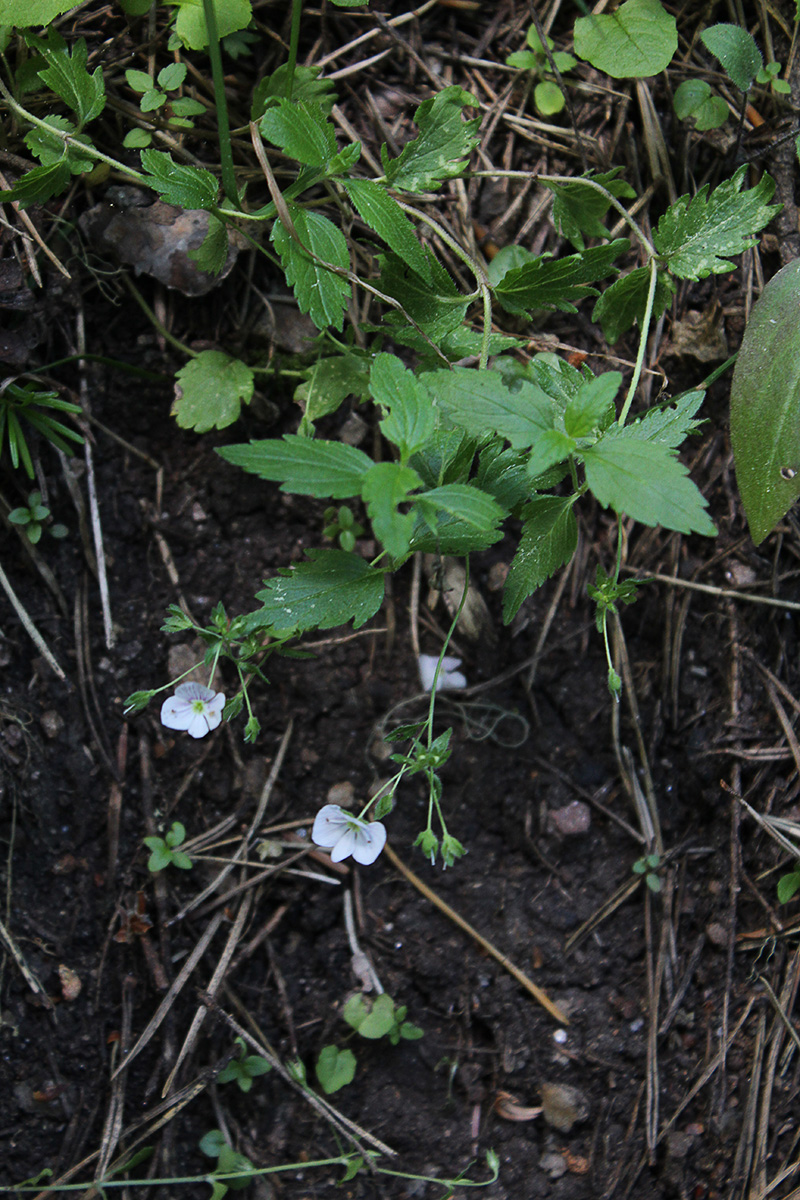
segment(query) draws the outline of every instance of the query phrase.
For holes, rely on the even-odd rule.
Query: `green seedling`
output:
[[[160,70],[155,80],[144,72],[129,68],[125,73],[126,80],[133,91],[140,94],[139,106],[142,113],[150,113],[168,105],[169,111],[167,122],[171,128],[193,129],[193,118],[205,114],[206,108],[201,102],[191,97],[183,96],[170,97],[169,93],[177,92],[183,85],[187,72],[186,63],[173,62]],[[152,143],[152,134],[147,130],[136,128],[129,131],[122,143],[127,148],[144,148]]]
[[[51,414],[56,412],[76,415],[82,413],[80,406],[61,400],[55,392],[37,390],[33,382],[22,385],[11,383],[0,391],[0,456],[3,451],[7,437],[10,457],[13,466],[16,470],[21,462],[29,478],[33,480],[35,476],[32,457],[22,425],[23,421],[58,449],[69,455],[74,452],[69,442],[83,444],[84,439],[80,434],[66,426]]]
[[[506,58],[506,65],[531,72],[534,78],[539,79],[534,88],[534,103],[541,116],[552,116],[562,111],[566,103],[563,93],[554,78],[550,63],[535,26],[531,24],[526,35],[527,49],[515,51]],[[570,53],[552,50],[554,44],[551,38],[547,37],[547,44],[552,54],[552,58],[560,74],[565,74],[576,65],[576,60]]]
[[[350,508],[345,504],[338,508],[330,507],[325,510],[324,517],[325,525],[323,529],[323,537],[328,541],[338,540],[339,546],[346,551],[352,551],[355,547],[356,540],[365,532],[364,527],[357,522]]]
[[[228,1190],[241,1190],[251,1182],[256,1169],[251,1161],[231,1147],[226,1140],[224,1133],[217,1128],[205,1134],[199,1144],[200,1151],[208,1157],[217,1160],[217,1166],[209,1180],[212,1184],[211,1200],[222,1200]],[[213,1180],[214,1175],[230,1175],[224,1180]],[[234,1176],[233,1172],[242,1173]]]
[[[793,872],[783,876],[778,880],[777,889],[778,902],[782,904],[788,903],[797,892],[800,891],[800,863]]]
[[[641,858],[634,863],[632,869],[633,873],[638,876],[644,876],[645,883],[652,893],[658,894],[662,888],[662,881],[657,873],[661,862],[660,857],[656,852]]]
[[[386,1036],[393,1045],[397,1045],[401,1038],[408,1040],[416,1040],[424,1036],[424,1031],[415,1025],[405,1020],[407,1006],[395,1006],[394,1001],[385,993],[380,994],[373,1000],[358,992],[349,999],[343,1011],[344,1020],[362,1037],[369,1040],[377,1040]]]
[[[236,1040],[237,1051],[236,1055],[217,1076],[218,1082],[223,1083],[235,1081],[242,1092],[249,1092],[252,1087],[253,1080],[271,1070],[271,1064],[262,1056],[252,1054],[248,1055],[245,1042],[240,1036]]]
[[[41,492],[35,490],[28,495],[28,506],[19,507],[14,509],[8,514],[8,518],[11,523],[24,527],[25,536],[32,545],[39,542],[46,527],[51,536],[59,539],[67,536],[68,531],[66,526],[59,524],[45,525],[50,515],[50,509],[41,503]]]
[[[176,821],[164,837],[152,836],[143,839],[145,845],[152,851],[148,861],[148,870],[152,873],[156,873],[171,865],[184,870],[191,869],[193,864],[189,856],[178,848],[184,842],[186,835],[185,827],[181,823]]]
[[[350,1049],[340,1049],[334,1044],[330,1044],[323,1047],[318,1057],[315,1067],[317,1079],[325,1094],[329,1095],[336,1092],[350,1083],[354,1078],[356,1067],[356,1057]]]
[[[775,60],[764,64],[760,50],[751,34],[739,26],[722,23],[710,27],[701,34],[701,39],[709,51],[717,58],[731,83],[745,96],[755,84],[770,88],[776,95],[788,95],[792,89],[787,81],[780,79],[781,64]],[[728,104],[720,97],[715,95],[711,87],[705,80],[693,79],[681,82],[674,94],[675,113],[681,120],[694,119],[696,129],[701,132],[717,128],[725,123],[729,115]]]

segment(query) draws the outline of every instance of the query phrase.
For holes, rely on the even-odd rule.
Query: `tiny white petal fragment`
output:
[[[339,862],[350,856],[363,865],[370,865],[377,859],[386,842],[386,829],[381,822],[369,822],[346,812],[337,805],[326,805],[317,813],[312,831],[312,840],[319,846],[331,849],[331,862]]]
[[[188,732],[192,738],[201,738],[220,725],[225,701],[225,695],[198,683],[188,682],[176,686],[175,695],[165,700],[162,706],[160,717],[162,724],[169,729]]]
[[[436,691],[442,690],[459,689],[467,687],[466,677],[458,669],[461,665],[461,659],[449,656],[445,656],[442,660],[442,665],[437,682]],[[431,691],[438,661],[438,656],[419,654],[418,661],[420,678],[423,690],[427,692]]]

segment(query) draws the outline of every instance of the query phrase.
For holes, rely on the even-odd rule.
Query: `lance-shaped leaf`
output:
[[[629,239],[622,238],[600,247],[593,247],[581,253],[557,260],[540,256],[532,257],[528,263],[508,271],[494,290],[496,298],[507,311],[516,315],[525,315],[534,309],[554,308],[566,312],[576,312],[575,304],[586,297],[596,295],[598,291],[589,285],[615,272],[614,260],[630,248]]]
[[[508,574],[503,597],[503,619],[507,625],[516,614],[524,600],[559,568],[571,559],[577,544],[577,523],[572,509],[576,496],[568,497],[539,496],[534,498],[525,506],[522,536]]]
[[[688,534],[694,532],[714,537],[717,531],[706,511],[707,503],[695,485],[689,478],[687,469],[667,446],[654,441],[644,441],[622,429],[615,435],[609,434],[593,446],[582,451],[587,484],[600,503],[649,526],[659,525]]]
[[[399,513],[398,506],[410,499],[410,493],[423,485],[421,479],[413,469],[398,463],[374,463],[364,477],[361,491],[376,536],[391,556],[396,559],[403,558],[408,552],[415,521],[413,512]]]
[[[319,330],[332,326],[338,330],[342,329],[344,308],[350,285],[346,278],[326,265],[345,271],[349,269],[350,261],[346,240],[341,232],[329,219],[318,213],[301,209],[295,205],[286,205],[299,243],[280,221],[275,222],[272,232],[272,240],[280,256],[287,281],[293,289],[301,312],[308,313]]]
[[[452,86],[444,89],[418,107],[413,118],[420,131],[419,136],[407,144],[397,158],[389,159],[386,145],[381,147],[381,157],[387,183],[390,187],[411,192],[437,190],[445,179],[460,175],[466,167],[468,155],[478,142],[479,118],[464,121],[462,115],[463,107],[478,107],[475,98],[459,87]]]
[[[388,411],[381,423],[381,430],[384,436],[399,448],[402,463],[406,463],[411,455],[425,446],[433,433],[436,425],[436,411],[431,394],[420,380],[394,356],[389,354],[379,354],[374,360],[370,374],[370,391],[374,401]]]
[[[269,439],[220,448],[216,451],[227,461],[264,479],[280,482],[282,491],[325,498],[340,499],[360,495],[365,475],[373,465],[372,461],[361,449],[342,443],[312,439],[295,435],[284,435],[283,440]]]
[[[777,213],[779,206],[768,204],[775,190],[775,182],[766,173],[755,187],[741,191],[749,169],[746,163],[709,195],[709,185],[704,185],[694,198],[683,196],[661,217],[653,237],[654,245],[668,271],[680,278],[695,280],[734,269],[730,256],[740,254],[756,243],[756,235]]]
[[[422,379],[447,415],[470,434],[480,437],[492,431],[507,439],[515,450],[530,447],[544,432],[553,427],[554,400],[534,384],[523,379],[517,381],[514,390],[508,387],[500,373],[494,370],[457,367],[423,374]]]
[[[380,185],[374,181],[366,180],[344,180],[343,185],[361,218],[395,253],[404,262],[429,285],[433,287],[433,274],[430,262],[417,238],[413,225],[396,200]]]
[[[754,306],[744,336],[735,367],[731,392],[731,437],[738,485],[753,541],[759,545],[800,495],[800,259],[796,259],[772,277]]]
[[[264,606],[255,616],[261,617],[261,625],[283,630],[329,629],[352,621],[355,628],[360,627],[379,610],[384,594],[384,572],[369,566],[358,554],[337,550],[320,549],[309,551],[309,560],[281,572],[278,577],[265,582],[265,588],[256,595]]]

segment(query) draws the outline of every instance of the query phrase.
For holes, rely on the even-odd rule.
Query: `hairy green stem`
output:
[[[647,298],[644,315],[641,324],[640,341],[633,376],[618,421],[619,426],[624,426],[642,373],[649,329],[653,308],[657,278],[657,265],[655,259],[651,259],[649,264],[650,278]]]
[[[223,189],[229,201],[238,208],[238,194],[233,159],[229,118],[225,93],[223,68],[218,30],[213,0],[203,0],[203,8],[209,40],[208,50],[211,67],[218,128],[220,159]]]

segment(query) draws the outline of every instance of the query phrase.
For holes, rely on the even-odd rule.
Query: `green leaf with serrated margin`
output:
[[[701,406],[705,397],[705,391],[689,391],[675,400],[674,405],[651,409],[639,419],[631,422],[625,427],[627,436],[638,437],[644,440],[654,441],[673,449],[677,449],[689,435],[695,432],[703,422],[693,418]]]
[[[336,99],[333,81],[319,78],[321,67],[296,66],[292,82],[292,101],[297,102],[311,102],[319,104],[326,116],[330,114]],[[254,91],[250,117],[252,121],[258,122],[268,107],[286,98],[289,74],[288,64],[283,64],[270,75],[265,77],[256,87]]]
[[[605,238],[609,235],[602,222],[611,205],[611,200],[601,192],[585,183],[580,178],[566,184],[543,181],[545,186],[554,193],[552,216],[555,227],[581,251],[585,246],[583,234],[593,237]],[[615,168],[607,173],[589,173],[586,178],[603,187],[616,198],[635,198],[636,192],[625,180],[617,178],[622,168]]]
[[[169,0],[178,7],[175,23],[175,29],[182,42],[190,49],[201,50],[207,47],[209,39],[203,9],[202,0]],[[223,39],[230,34],[246,28],[252,17],[252,8],[250,0],[213,0],[218,36]]]
[[[337,149],[334,129],[319,104],[312,102],[299,102],[282,99],[264,113],[260,123],[260,130],[265,139],[280,148],[290,157],[308,166],[324,166],[336,155]]]
[[[534,384],[522,379],[514,391],[508,388],[498,371],[457,367],[452,369],[425,373],[421,378],[446,414],[469,433],[480,437],[492,431],[507,439],[514,449],[522,449],[532,445],[543,432],[553,427],[553,400]]]
[[[42,204],[54,196],[62,193],[69,185],[71,173],[65,153],[60,160],[49,165],[36,167],[22,176],[10,191],[0,191],[0,197],[4,201],[17,201],[23,209],[34,204]]]
[[[559,497],[543,496],[534,498],[525,506],[523,530],[519,545],[509,570],[503,597],[503,620],[507,625],[514,618],[524,600],[530,595],[558,569],[571,559],[577,544],[577,523],[573,511],[574,497]]]
[[[371,367],[369,389],[374,401],[387,412],[380,424],[383,435],[400,449],[401,462],[406,463],[411,455],[424,447],[433,433],[436,425],[436,411],[431,394],[420,380],[394,356],[389,354],[378,354]]]
[[[588,296],[597,295],[597,290],[589,285],[615,272],[613,261],[630,248],[629,240],[623,237],[603,246],[590,248],[582,253],[557,260],[538,256],[528,263],[508,272],[494,290],[495,296],[506,311],[516,315],[527,315],[532,309],[555,308],[564,312],[576,312],[574,304]]]
[[[615,414],[614,401],[622,383],[621,372],[609,371],[585,382],[568,404],[564,413],[565,430],[571,437],[580,438],[605,430],[613,419]]]
[[[646,267],[641,267],[616,280],[604,291],[595,304],[591,319],[601,324],[605,338],[610,344],[614,344],[636,321],[641,326],[645,311],[650,281],[650,270]],[[674,283],[664,271],[658,271],[651,318],[656,321],[668,306],[676,289]]]
[[[321,358],[305,372],[307,379],[294,390],[294,401],[304,408],[304,422],[301,432],[309,432],[308,426],[321,417],[335,411],[347,396],[356,395],[360,401],[368,396],[369,364],[365,358],[350,353]]]
[[[496,440],[481,450],[474,479],[474,486],[493,496],[501,506],[510,511],[523,502],[530,494],[530,481],[525,468],[525,455],[504,447]]]
[[[342,625],[352,620],[354,627],[359,628],[379,610],[384,594],[384,572],[368,565],[359,555],[338,550],[319,549],[309,551],[309,560],[282,571],[279,576],[265,582],[265,589],[256,595],[264,605],[260,613],[268,624],[278,629],[297,629],[301,631],[317,628],[326,629]]]
[[[48,25],[57,17],[74,7],[74,0],[4,0],[2,12],[2,24],[17,28],[42,27]]]
[[[224,222],[209,213],[208,222],[208,231],[203,241],[199,247],[188,251],[188,257],[197,264],[199,269],[213,275],[220,274],[227,260],[228,248],[228,235],[227,228]]]
[[[377,538],[391,556],[396,559],[402,558],[408,553],[410,540],[415,521],[414,512],[402,513],[398,512],[398,505],[408,501],[413,490],[422,486],[422,481],[414,470],[400,463],[374,463],[363,478],[361,492]]]
[[[213,428],[223,428],[235,422],[239,417],[242,404],[249,404],[253,393],[253,372],[246,364],[219,351],[207,350],[202,352],[176,374],[176,397],[170,411],[181,428],[191,428],[198,432],[205,432]]]
[[[468,156],[478,143],[479,118],[463,121],[462,108],[478,106],[475,98],[458,86],[450,86],[439,92],[431,99],[424,101],[416,110],[414,120],[420,131],[419,136],[407,144],[398,158],[390,159],[385,145],[380,149],[387,185],[403,191],[416,192],[438,189],[443,181],[462,174],[467,165]]]
[[[615,436],[608,435],[582,453],[588,486],[599,502],[648,526],[660,525],[687,534],[695,532],[714,537],[717,531],[706,511],[707,503],[688,475],[688,471],[669,448],[656,442],[640,440],[623,429]]]
[[[350,289],[347,279],[327,268],[323,263],[328,263],[343,270],[349,270],[350,262],[346,240],[340,230],[327,218],[316,212],[303,210],[294,205],[287,205],[300,245],[279,220],[274,223],[271,238],[280,257],[287,281],[293,289],[301,312],[308,313],[319,330],[332,326],[338,330],[342,329],[344,308]],[[312,259],[306,251],[316,256]]]
[[[28,39],[33,48],[42,54],[47,64],[46,68],[39,70],[39,78],[75,112],[81,126],[100,114],[105,106],[105,87],[100,66],[90,75],[86,67],[88,57],[86,44],[83,39],[77,40],[70,49],[60,35],[55,30],[49,29],[46,39]]]
[[[398,301],[409,315],[431,339],[437,342],[462,324],[470,302],[464,301],[446,269],[425,249],[433,278],[433,286],[411,269],[396,255],[391,252],[378,257],[381,271],[377,284],[379,289]],[[408,322],[402,314],[389,311],[384,322],[403,331],[407,329]]]
[[[62,116],[53,115],[42,118],[49,126],[71,136],[73,142],[66,148],[66,161],[71,173],[76,175],[89,172],[95,167],[96,159],[80,154],[77,143],[92,147],[91,139],[87,135],[78,133],[73,123]],[[66,142],[55,132],[51,134],[39,127],[35,127],[25,135],[24,142],[43,166],[53,165],[64,159]]]
[[[476,530],[484,533],[494,531],[508,513],[493,497],[477,487],[465,484],[448,484],[412,498],[415,508],[422,514],[432,531],[436,530],[438,514],[444,512]]]
[[[761,543],[800,495],[800,259],[796,259],[781,270],[769,281],[752,310],[735,366],[731,392],[731,437],[737,481],[752,538],[756,545]]]
[[[724,181],[709,195],[709,185],[705,185],[693,198],[684,195],[663,214],[653,236],[654,245],[664,265],[671,274],[683,279],[698,280],[711,274],[733,270],[735,265],[728,260],[730,255],[739,255],[756,243],[756,235],[779,211],[780,206],[768,204],[775,190],[775,182],[766,173],[755,187],[741,191],[749,169],[745,163],[731,178]]]
[[[346,180],[342,183],[362,220],[419,276],[429,285],[433,286],[433,275],[430,262],[416,236],[414,227],[395,199],[389,195],[385,188],[371,180]]]
[[[190,210],[209,209],[216,206],[219,188],[217,180],[212,173],[204,169],[176,163],[169,154],[151,149],[143,149],[140,156],[142,168],[148,176],[145,182],[162,196],[165,202]]]
[[[736,87],[745,93],[749,90],[763,64],[763,58],[752,36],[744,29],[736,25],[721,23],[705,29],[700,36],[707,49],[717,58]]]
[[[612,14],[591,15],[577,19],[574,29],[574,45],[576,54],[613,78],[641,78],[656,75],[667,67],[677,49],[678,41],[675,17],[666,12],[659,0],[627,0]]]
[[[249,443],[218,448],[217,452],[227,461],[265,479],[281,483],[281,491],[325,498],[340,499],[360,495],[365,474],[373,465],[372,459],[359,449],[344,443],[319,440],[295,435],[284,435],[282,440],[275,439],[257,440]]]
[[[559,430],[551,428],[542,432],[533,445],[526,468],[529,478],[536,481],[549,469],[565,461],[575,452],[577,447],[574,439]]]

